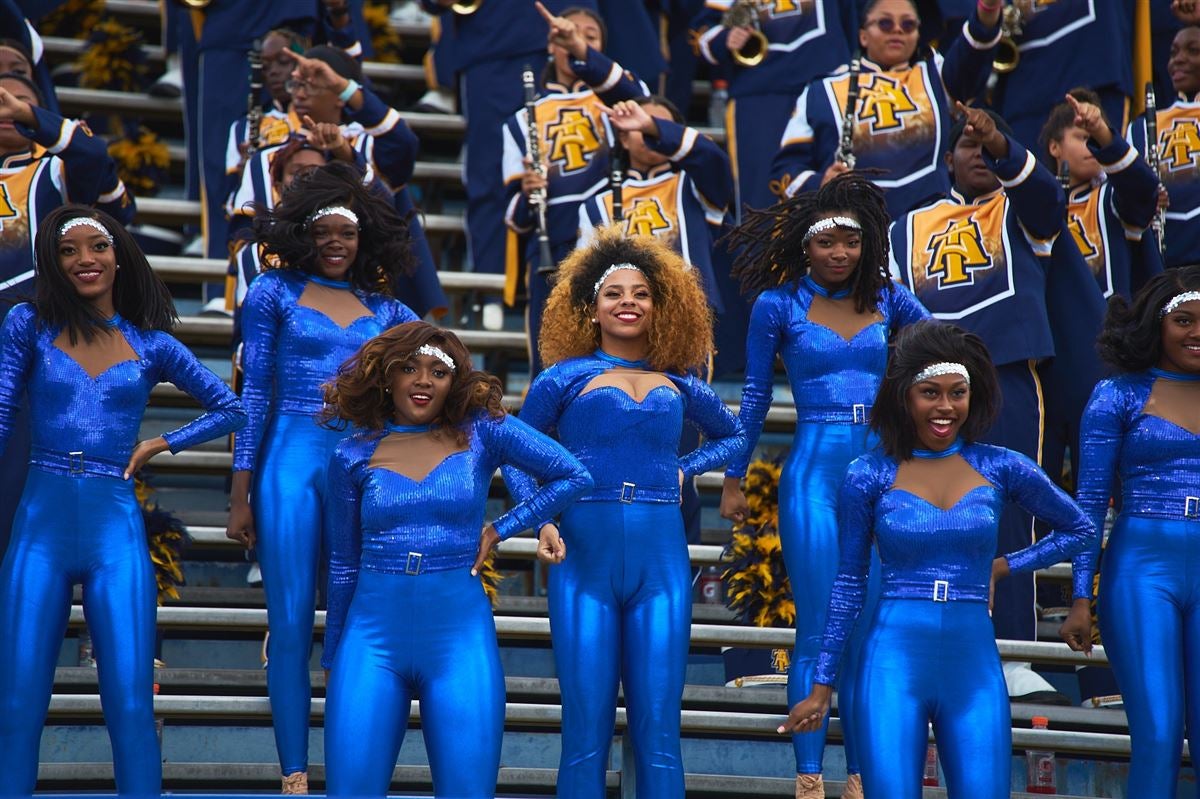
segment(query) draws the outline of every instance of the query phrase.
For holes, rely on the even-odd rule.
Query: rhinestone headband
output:
[[[59,228],[58,234],[60,238],[73,228],[83,226],[87,226],[94,229],[106,238],[109,243],[113,243],[113,237],[109,230],[102,224],[98,221],[92,218],[83,216],[70,219]]]
[[[439,347],[428,344],[420,346],[413,355],[422,355],[429,356],[441,361],[446,366],[453,371],[456,370],[456,364],[452,357]]]
[[[840,227],[860,231],[862,230],[861,225],[855,220],[851,218],[842,216],[836,216],[818,220],[808,229],[803,238],[803,244],[807,244],[814,236],[824,231]]]
[[[319,209],[312,213],[306,221],[306,226],[310,226],[320,219],[332,215],[339,215],[351,221],[357,226],[359,222],[357,215],[350,209],[344,206],[328,206]]]
[[[1188,302],[1200,300],[1200,291],[1192,290],[1181,293],[1171,298],[1164,306],[1159,315],[1160,319],[1163,318],[1181,305]]]
[[[632,270],[644,275],[645,273],[638,267],[630,263],[619,263],[611,266],[603,272],[599,279],[594,283],[592,295],[592,300],[595,301],[598,296],[599,291],[604,282],[614,273],[621,270]]]
[[[916,385],[916,384],[939,376],[948,375],[959,375],[970,385],[970,375],[965,365],[953,362],[939,362],[927,366],[915,375],[910,385]]]

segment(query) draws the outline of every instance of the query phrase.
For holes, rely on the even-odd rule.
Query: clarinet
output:
[[[260,141],[262,118],[261,94],[263,87],[263,77],[262,44],[261,39],[256,39],[247,55],[250,69],[250,86],[248,99],[247,122],[247,142],[246,161],[253,157],[261,145]]]
[[[853,151],[853,131],[856,120],[858,101],[860,93],[859,80],[861,69],[861,57],[857,51],[849,64],[849,79],[842,123],[841,138],[836,157],[838,161],[844,164],[850,169],[854,169],[856,160]]]
[[[1069,204],[1070,176],[1069,165],[1064,158],[1060,163],[1058,177],[1063,190],[1068,195],[1067,199]]]
[[[1152,82],[1146,82],[1145,88],[1146,158],[1156,177],[1159,177],[1159,158],[1156,97]],[[1165,252],[1165,209],[1157,206],[1156,197],[1156,210],[1151,225],[1157,239],[1160,255]],[[1159,188],[1163,186],[1160,181]]]
[[[624,221],[623,198],[623,184],[625,176],[625,165],[626,153],[625,148],[618,141],[614,143],[610,151],[610,164],[609,185],[612,195],[612,222],[616,223]]]
[[[533,69],[527,65],[523,68],[522,80],[527,121],[528,154],[531,161],[533,170],[539,177],[546,178],[546,171],[542,159],[541,147],[536,116],[536,87]],[[528,200],[535,213],[538,244],[538,261],[535,273],[543,275],[553,273],[556,269],[549,241],[546,217],[547,196],[545,187],[530,191]]]

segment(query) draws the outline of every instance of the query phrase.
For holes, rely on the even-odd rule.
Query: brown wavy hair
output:
[[[557,279],[543,313],[539,350],[543,362],[547,365],[570,358],[588,355],[600,346],[600,328],[593,320],[595,309],[592,286],[612,264],[629,263],[638,267],[646,276],[653,302],[647,361],[654,370],[681,373],[704,367],[713,348],[713,317],[696,271],[689,269],[678,254],[654,238],[645,236],[626,237],[620,229],[609,227],[599,231],[591,246],[577,249],[560,264]]]
[[[454,430],[459,446],[467,441],[467,421],[480,410],[492,418],[501,418],[507,413],[502,405],[502,387],[498,378],[485,372],[473,369],[469,350],[453,332],[419,321],[396,325],[368,341],[340,367],[337,377],[323,385],[325,408],[318,419],[323,425],[335,429],[344,429],[349,424],[371,430],[382,430],[393,417],[394,406],[390,392],[390,368],[410,358],[423,345],[429,344],[443,349],[455,362],[450,391],[443,410],[433,422],[444,428]]]

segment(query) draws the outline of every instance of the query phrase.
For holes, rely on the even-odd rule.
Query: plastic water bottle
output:
[[[698,581],[700,600],[701,604],[723,604],[723,589],[722,570],[716,566],[707,566],[700,574]]]
[[[161,754],[163,738],[164,718],[155,712],[154,720],[156,735]],[[160,683],[154,682],[152,688],[154,697],[157,698],[160,692]]]
[[[936,787],[940,786],[938,770],[938,759],[937,748],[935,744],[928,744],[923,776],[923,786]]]
[[[708,112],[708,123],[710,127],[719,128],[724,128],[725,122],[725,114],[728,97],[727,80],[716,79],[712,81],[712,90]]]
[[[1027,770],[1027,792],[1038,794],[1057,794],[1056,765],[1055,755],[1053,751],[1041,750],[1027,750],[1026,754]],[[1048,719],[1043,716],[1033,716],[1032,721],[1033,730],[1048,730]]]

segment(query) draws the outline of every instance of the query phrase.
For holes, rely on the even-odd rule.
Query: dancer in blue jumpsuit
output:
[[[466,799],[490,799],[495,796],[505,709],[505,690],[491,607],[477,573],[494,544],[559,512],[593,485],[580,462],[553,440],[504,413],[499,379],[471,369],[471,355],[454,334],[418,321],[398,326],[367,342],[326,391],[328,424],[363,429],[338,445],[330,465],[324,511],[331,538],[329,598],[323,665],[331,669],[325,720],[325,754],[330,797],[385,797],[405,732],[412,698],[420,698],[422,727],[436,795]],[[491,523],[483,524],[492,474],[503,463],[536,475],[543,488]],[[462,734],[467,718],[472,733]]]
[[[1200,625],[1200,583],[1190,565],[1200,550],[1200,298],[1200,267],[1192,265],[1153,277],[1132,303],[1113,297],[1098,347],[1104,360],[1120,374],[1097,385],[1083,418],[1078,500],[1096,527],[1102,526],[1116,476],[1121,480],[1121,508],[1100,564],[1100,536],[1073,563],[1076,602],[1061,632],[1074,650],[1091,651],[1089,598],[1097,565],[1101,565],[1098,616],[1105,649],[1121,691],[1131,733],[1130,790],[1147,799],[1175,797],[1185,725],[1193,749],[1200,744],[1200,651],[1196,636]]]
[[[623,238],[618,230],[605,230],[589,248],[577,250],[560,267],[560,277],[547,304],[540,346],[547,367],[530,386],[520,417],[538,430],[552,432],[589,469],[596,487],[562,514],[561,532],[548,516],[539,520],[539,558],[557,564],[550,571],[549,614],[563,709],[562,748],[557,784],[558,796],[582,799],[605,796],[605,773],[614,729],[618,680],[623,688],[634,751],[637,795],[646,799],[685,795],[680,743],[680,713],[690,635],[691,573],[679,502],[682,481],[729,461],[745,444],[739,423],[706,383],[694,375],[711,352],[711,317],[702,287],[677,254],[650,237]],[[707,440],[697,449],[679,458],[678,445],[685,420],[699,427]],[[535,488],[531,477],[509,468],[504,474],[516,499],[528,498]]]
[[[75,584],[82,584],[84,610],[95,645],[100,693],[112,746],[118,795],[132,797],[158,797],[161,789],[161,759],[153,720],[152,691],[157,591],[138,500],[130,477],[156,453],[182,450],[241,428],[246,418],[235,395],[168,332],[177,317],[169,293],[131,237],[114,218],[85,206],[67,205],[46,216],[36,236],[37,302],[18,305],[9,313],[0,332],[0,452],[9,437],[16,408],[28,396],[33,441],[28,478],[14,522],[12,540],[0,569],[0,774],[0,797],[30,796],[35,788],[40,740]],[[207,413],[163,436],[138,442],[139,427],[152,388],[166,380],[198,399]]]
[[[881,190],[859,174],[835,178],[815,192],[801,194],[762,212],[751,212],[733,235],[745,247],[734,269],[746,294],[759,293],[753,307],[747,343],[747,366],[740,413],[748,444],[727,470],[721,510],[724,516],[740,523],[750,514],[740,486],[772,401],[776,355],[782,354],[797,412],[796,432],[780,481],[780,536],[796,605],[797,640],[789,675],[789,705],[802,699],[810,690],[837,561],[836,495],[848,463],[875,445],[866,423],[886,365],[888,341],[898,328],[929,316],[910,291],[886,278],[880,267],[887,262],[888,217]],[[822,765],[825,727],[794,738],[798,784],[812,796],[823,796]],[[859,795],[853,720],[848,713],[853,692],[852,675],[840,685],[839,707],[845,736],[851,796]]]
[[[258,239],[264,243],[264,257],[282,265],[261,273],[250,287],[242,311],[244,381],[242,395],[251,421],[235,441],[228,536],[257,549],[266,595],[269,630],[267,679],[285,791],[307,784],[308,723],[311,692],[308,663],[311,646],[318,556],[323,539],[320,506],[328,460],[344,433],[318,427],[313,416],[323,408],[320,385],[335,376],[338,368],[363,342],[394,325],[417,319],[408,307],[376,290],[392,284],[394,272],[410,264],[405,225],[389,204],[363,187],[360,175],[349,165],[331,164],[298,177],[280,203],[268,212],[262,208],[254,219]]]
[[[1031,571],[1075,555],[1085,547],[1095,530],[1084,514],[1033,461],[1013,451],[975,442],[991,422],[1000,400],[997,375],[981,338],[948,324],[926,320],[900,332],[872,411],[872,429],[880,436],[882,448],[857,458],[849,467],[837,501],[841,554],[812,694],[794,707],[780,731],[817,729],[823,720],[848,637],[864,607],[872,544],[878,548],[881,577],[880,601],[870,619],[859,663],[844,666],[859,671],[855,707],[866,797],[920,798],[929,722],[933,725],[950,799],[1008,799],[1011,779],[1011,712],[988,611],[991,585],[1011,572]],[[1016,501],[1055,530],[1036,544],[995,559],[999,512],[1006,501]]]

